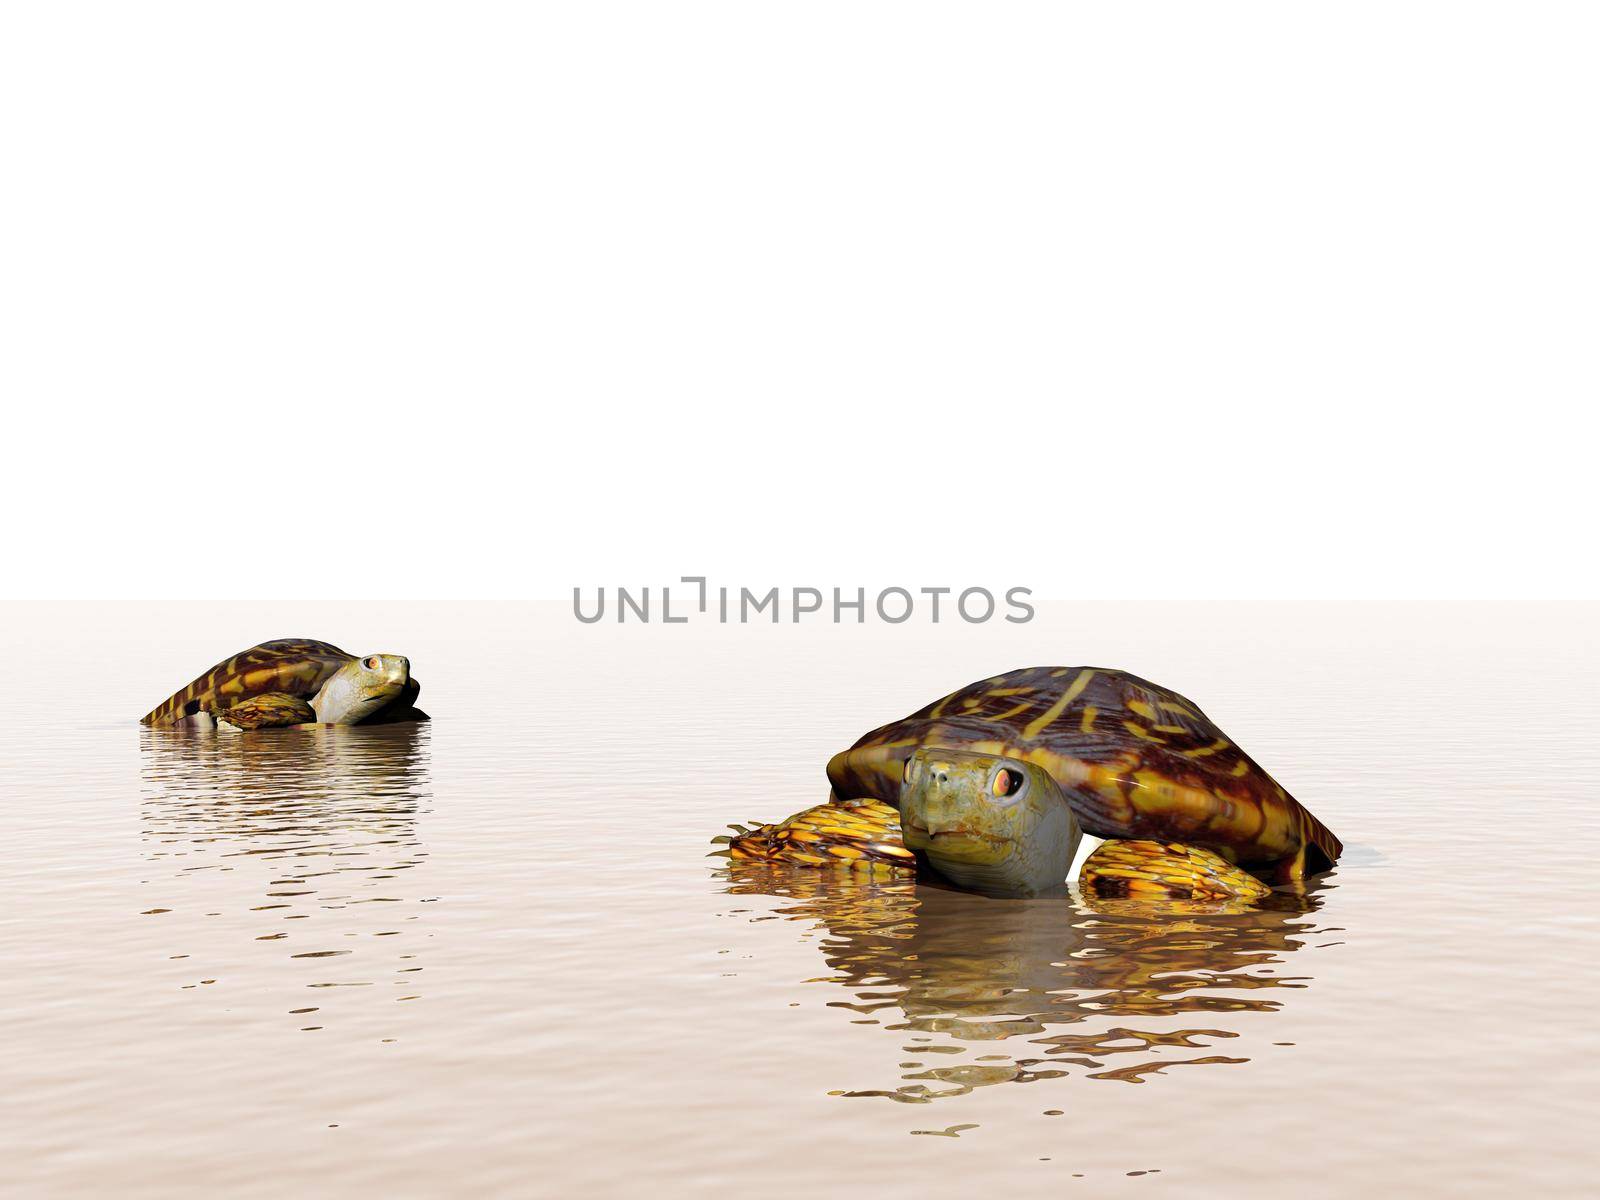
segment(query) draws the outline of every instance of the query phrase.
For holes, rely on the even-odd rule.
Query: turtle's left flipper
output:
[[[1270,889],[1259,880],[1209,850],[1181,843],[1145,840],[1119,839],[1105,841],[1084,862],[1079,875],[1079,888],[1085,895],[1103,898],[1165,899],[1206,901],[1219,900],[1257,901],[1269,894]]]
[[[263,693],[246,699],[231,707],[216,714],[217,727],[222,730],[237,731],[285,727],[317,722],[316,712],[304,699],[284,693]]]

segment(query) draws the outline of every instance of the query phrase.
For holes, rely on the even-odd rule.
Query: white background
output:
[[[1594,68],[1600,12],[1591,4],[725,4],[53,3],[7,4],[0,19],[0,368],[5,396],[5,592],[17,595],[569,596],[572,585],[658,583],[701,572],[738,585],[1031,584],[1040,595],[1529,597],[1600,594],[1592,530],[1600,76]]]

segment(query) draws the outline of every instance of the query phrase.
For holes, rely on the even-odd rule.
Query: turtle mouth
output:
[[[903,825],[906,830],[914,831],[925,837],[936,838],[948,836],[978,837],[993,840],[1002,840],[995,835],[964,827],[951,827],[931,832],[928,827],[913,820],[904,820]]]
[[[1011,839],[979,830],[962,827],[954,827],[932,832],[926,827],[914,821],[902,818],[902,837],[909,842],[913,839],[930,849],[983,846],[996,849],[1009,845]]]

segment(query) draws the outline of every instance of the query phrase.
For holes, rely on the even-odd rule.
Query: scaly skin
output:
[[[1079,886],[1084,895],[1100,898],[1158,899],[1206,901],[1259,901],[1271,892],[1265,884],[1215,854],[1196,846],[1141,840],[1112,840],[1103,843],[1086,859],[1080,871]]]
[[[898,805],[905,763],[920,748],[940,748],[992,755],[1037,765],[1057,783],[1085,832],[1107,839],[1132,838],[1198,845],[1273,882],[1292,883],[1333,866],[1342,849],[1339,839],[1223,733],[1191,700],[1126,672],[1090,667],[1031,667],[970,684],[907,717],[870,732],[829,762],[828,774],[835,796],[844,802],[872,799]]]
[[[917,750],[907,762],[900,803],[903,837],[908,847],[923,854],[934,871],[964,888],[992,896],[1029,896],[1063,884],[1082,834],[1065,797],[1045,770],[1020,760],[939,748]]]
[[[217,727],[224,730],[245,731],[263,728],[285,727],[316,722],[316,712],[304,699],[282,693],[266,693],[246,699],[229,708],[216,717]]]
[[[876,803],[847,807],[829,803],[812,807],[776,824],[757,825],[753,830],[734,825],[735,836],[724,835],[712,840],[727,844],[727,856],[736,860],[794,864],[806,867],[842,869],[869,876],[885,878],[915,873],[915,856],[902,842],[899,813],[892,806]]]

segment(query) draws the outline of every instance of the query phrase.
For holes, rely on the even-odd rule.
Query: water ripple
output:
[[[405,997],[379,992],[372,1002],[417,999],[420,949],[428,938],[421,905],[431,900],[422,871],[428,856],[417,827],[429,804],[428,726],[394,725],[368,728],[324,728],[239,736],[147,730],[141,733],[141,841],[149,876],[142,881],[141,912],[169,921],[171,957],[209,976],[201,961],[232,961],[234,973],[254,992],[281,991],[285,1017],[318,1012],[321,1025],[299,1026],[309,1032],[327,1028],[331,1017],[320,1007],[297,1005],[305,989],[405,988]],[[232,937],[260,948],[243,964],[202,934],[197,922],[227,913]]]
[[[788,902],[776,915],[820,933],[817,945],[832,974],[808,980],[842,990],[849,997],[823,1001],[898,1036],[910,1056],[898,1085],[835,1089],[833,1095],[919,1104],[961,1096],[983,1087],[1079,1076],[1088,1080],[1144,1084],[1174,1066],[1238,1066],[1264,1050],[1260,1027],[1218,1028],[1216,1015],[1275,1013],[1312,978],[1280,969],[1321,930],[1315,918],[1328,883],[1315,884],[1305,896],[1274,895],[1265,907],[1155,904],[1058,898],[999,902],[926,884],[864,882],[842,873],[809,871],[781,865],[733,863],[719,872],[727,894],[776,896]],[[1210,1048],[1217,1040],[1236,1042],[1232,1053],[1177,1057],[1172,1052]],[[947,1061],[976,1049],[991,1051],[971,1063]],[[1204,1026],[1185,1023],[1197,1013],[1212,1019]],[[1107,1062],[1123,1054],[1141,1060],[1124,1065]]]

